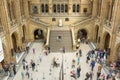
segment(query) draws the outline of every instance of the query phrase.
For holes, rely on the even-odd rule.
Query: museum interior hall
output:
[[[0,0],[0,80],[120,80],[120,0]]]

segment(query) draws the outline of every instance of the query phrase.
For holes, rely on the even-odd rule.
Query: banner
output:
[[[4,59],[4,55],[3,51],[2,42],[1,37],[0,40],[0,62]]]

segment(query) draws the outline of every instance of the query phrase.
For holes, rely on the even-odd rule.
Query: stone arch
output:
[[[19,39],[18,33],[16,32],[14,32],[14,34],[13,32],[11,36],[12,40],[13,49],[16,53],[18,51]]]
[[[111,37],[109,33],[107,32],[105,32],[103,36],[103,39],[104,49],[108,50],[107,49],[109,48],[110,40]]]
[[[95,42],[99,42],[99,34],[98,36],[99,32],[99,26],[97,24],[95,27]]]
[[[38,28],[36,29],[35,29],[33,33],[34,37],[34,40],[37,40],[44,39],[44,30],[39,28]]]
[[[79,39],[83,38],[87,39],[88,37],[88,31],[85,29],[79,29],[77,32],[77,38],[81,38]]]

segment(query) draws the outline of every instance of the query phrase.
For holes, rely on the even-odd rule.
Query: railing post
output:
[[[50,32],[50,28],[48,26],[47,34],[47,38],[46,42],[45,47],[48,47],[49,46],[49,42]]]

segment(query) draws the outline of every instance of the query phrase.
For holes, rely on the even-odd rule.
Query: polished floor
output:
[[[61,67],[62,61],[63,59],[63,62],[64,80],[76,80],[69,75],[71,75],[70,73],[72,69],[71,64],[72,66],[72,60],[75,59],[77,63],[77,61],[76,52],[78,51],[71,53],[67,53],[63,54],[62,52],[52,53],[51,53],[46,56],[43,52],[44,52],[43,43],[35,42],[37,43],[33,43],[32,47],[31,47],[29,52],[25,59],[26,59],[26,60],[29,64],[30,69],[29,67],[30,78],[28,79],[26,75],[24,79],[25,80],[31,80],[32,77],[33,79],[34,80],[59,80],[59,78]],[[81,58],[80,56],[80,60],[81,72],[80,78],[76,79],[79,80],[84,80],[85,78],[86,73],[91,71],[90,62],[88,65],[86,62],[86,55],[89,50],[90,50],[92,49],[88,46],[90,45],[84,44],[80,44],[80,49],[82,50],[82,54],[83,54]],[[27,70],[23,70],[22,63],[21,66],[19,70],[16,75],[15,74],[14,80],[22,80],[21,73],[23,71],[25,75],[26,71]],[[61,65],[58,67],[54,67],[54,69],[52,63],[54,56],[57,60],[57,62]],[[30,66],[30,64],[31,58],[36,64],[35,72],[34,70],[33,72]],[[96,63],[93,73],[94,73],[93,75],[93,79],[91,80],[96,80],[96,76],[97,68],[98,64]],[[41,53],[42,57],[42,61],[40,62],[39,58]],[[35,48],[35,54],[33,54],[33,48]],[[103,68],[101,72],[106,74]],[[75,70],[77,68],[77,64],[76,62],[76,66]]]

